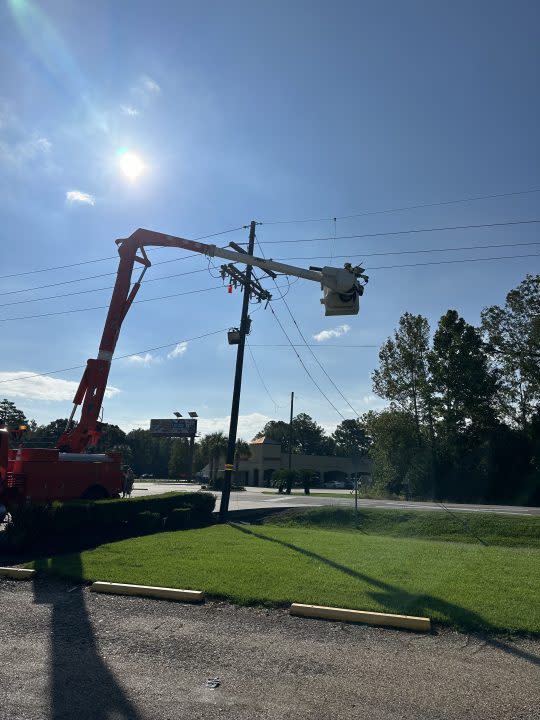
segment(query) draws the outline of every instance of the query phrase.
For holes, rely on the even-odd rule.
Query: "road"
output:
[[[293,495],[263,494],[268,492],[268,488],[247,487],[245,491],[231,493],[230,510],[247,510],[265,508],[283,508],[329,506],[338,506],[354,507],[354,500],[349,490],[338,491],[331,491],[344,497],[331,497],[317,496],[314,490],[310,496],[302,495]],[[446,503],[443,505],[431,502],[402,501],[398,500],[377,500],[363,499],[359,501],[360,507],[371,508],[444,511],[447,509],[472,513],[485,512],[509,515],[540,516],[540,508],[532,507]],[[145,481],[137,481],[134,486],[134,496],[167,492],[174,490],[198,490],[201,486],[190,484],[169,482],[163,480],[149,482]],[[218,499],[217,506],[218,508],[220,493],[214,492]]]
[[[429,717],[438,720],[531,720],[537,717],[540,695],[538,679],[540,640],[506,640],[447,632],[430,635],[289,617],[287,611],[240,607],[213,602],[198,606],[93,594],[87,588],[39,579],[29,583],[0,580],[2,642],[0,646],[0,717],[13,720],[171,720],[186,718],[193,720],[311,720],[315,718],[410,720]],[[219,677],[219,687],[207,688],[207,679]]]

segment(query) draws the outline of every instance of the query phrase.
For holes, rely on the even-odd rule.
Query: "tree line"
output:
[[[380,492],[441,500],[536,504],[540,501],[540,276],[527,275],[517,288],[508,293],[504,306],[491,306],[482,310],[479,328],[469,324],[454,310],[448,310],[440,319],[432,338],[428,320],[423,316],[406,313],[400,318],[398,328],[379,351],[379,366],[372,374],[374,392],[391,404],[384,411],[368,413],[361,419],[371,440],[370,453],[374,461],[374,483]]]

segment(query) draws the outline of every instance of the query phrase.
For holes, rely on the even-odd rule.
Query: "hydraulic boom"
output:
[[[252,266],[267,270],[320,282],[324,293],[320,303],[325,304],[325,313],[329,315],[358,314],[358,299],[363,293],[364,287],[360,280],[367,281],[362,268],[354,268],[350,265],[340,268],[327,267],[304,269],[271,260],[264,259],[203,243],[143,229],[138,229],[128,238],[116,240],[120,259],[116,280],[99,348],[97,359],[89,359],[74,399],[74,406],[66,429],[56,445],[61,451],[71,453],[82,453],[89,447],[96,445],[101,435],[100,413],[113,357],[122,323],[137,294],[146,271],[151,265],[144,248],[154,246],[179,248]],[[132,275],[135,263],[143,266],[139,276],[132,286]],[[75,411],[81,405],[81,415],[78,424],[74,424]]]

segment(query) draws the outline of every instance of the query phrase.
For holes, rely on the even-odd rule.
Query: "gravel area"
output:
[[[537,718],[540,701],[540,641],[521,639],[511,641],[449,632],[428,635],[290,617],[286,611],[239,607],[213,601],[200,606],[89,593],[88,588],[42,579],[29,582],[0,580],[0,719],[31,720],[205,719],[342,719],[455,718],[520,720]]]

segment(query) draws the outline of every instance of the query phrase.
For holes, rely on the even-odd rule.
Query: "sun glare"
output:
[[[126,152],[121,155],[119,163],[120,164],[120,168],[123,173],[129,180],[134,181],[141,175],[145,168],[145,166],[141,158],[137,155],[131,152]]]

